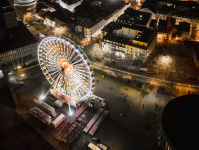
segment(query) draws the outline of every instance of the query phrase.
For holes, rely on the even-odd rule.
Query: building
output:
[[[197,95],[187,95],[175,98],[168,103],[165,107],[162,114],[162,125],[159,136],[158,137],[159,142],[158,142],[161,149],[168,150],[180,150],[197,149],[198,145],[198,138],[196,137],[199,133],[199,123],[197,119],[198,118],[199,110],[199,100],[198,102],[199,96]],[[188,90],[188,94],[192,92]]]
[[[167,33],[168,35],[168,39],[171,40],[172,34],[174,29],[175,23],[175,18],[171,18],[171,20],[170,25],[168,25],[168,18],[165,20],[159,19],[158,26],[157,25],[158,33],[158,38],[161,39],[167,39]],[[169,29],[168,31],[168,26],[169,28]]]
[[[81,4],[83,0],[59,0],[59,2],[60,6],[61,6],[66,9],[70,10],[72,13],[74,10],[74,8]]]
[[[179,30],[181,34],[181,38],[182,40],[186,40],[190,38],[191,34],[191,27],[190,23],[184,22],[180,22],[178,26],[178,30]]]
[[[66,26],[70,21],[71,19],[72,12],[71,12],[67,9],[63,9],[61,6],[57,5],[56,4],[55,8],[52,7],[47,5],[47,4],[43,2],[39,2],[36,8],[36,13],[35,11],[34,17],[35,21],[40,21],[42,20],[45,25],[53,28],[56,27]]]
[[[124,13],[125,14],[122,14],[119,18],[118,16],[117,22],[126,24],[130,24],[130,25],[132,24],[144,26],[148,27],[151,20],[151,13],[141,11],[135,10],[132,8],[127,8]]]
[[[37,54],[37,50],[38,42],[36,39],[27,28],[22,21],[17,21],[16,16],[16,12],[11,7],[9,3],[6,4],[5,1],[0,1],[0,6],[4,6],[0,8],[0,65],[15,61],[16,60],[22,59],[25,57],[32,56],[36,56]]]
[[[157,33],[155,30],[146,28],[146,27],[135,25],[131,25],[118,23],[114,23],[112,22],[104,28],[102,30],[103,37],[102,38],[102,51],[109,53],[115,54],[117,57],[122,58],[139,59],[143,61],[144,61],[148,58],[147,57],[151,52],[157,41]]]
[[[160,20],[158,19],[166,20],[169,14],[170,11],[172,15],[173,16],[171,17],[176,19],[176,25],[178,25],[180,21],[181,22],[185,22],[190,23],[190,24],[199,28],[199,15],[198,10],[199,6],[198,2],[194,1],[181,1],[163,2],[157,2],[159,1],[153,2],[145,1],[142,6],[141,11],[148,12],[152,14],[152,19],[155,19]]]
[[[154,29],[156,29],[158,24],[156,19],[151,19],[151,21],[149,25],[149,28]]]
[[[82,32],[88,40],[89,42],[93,36],[94,37],[95,37],[101,34],[101,29],[106,25],[112,21],[117,19],[118,17],[119,16],[124,13],[125,10],[129,7],[130,7],[130,4],[122,3],[120,5],[120,3],[115,6],[114,5],[112,9],[110,5],[111,4],[105,4],[105,2],[101,4],[93,6],[93,3],[89,4],[82,4],[79,6],[75,8],[74,17],[76,22],[76,26],[75,30],[78,32]],[[108,9],[109,7],[110,9],[110,10]]]
[[[10,3],[9,3],[5,0],[6,1],[1,1],[0,4],[0,27],[3,28],[10,28],[16,26],[17,26],[17,20],[16,11],[11,7]]]

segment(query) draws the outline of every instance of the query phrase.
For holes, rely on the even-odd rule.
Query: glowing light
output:
[[[21,69],[22,67],[23,66],[18,66],[17,69]]]
[[[73,116],[74,113],[75,112],[70,109],[68,113],[69,116]]]
[[[43,100],[47,97],[46,96],[42,94],[42,95],[39,96],[39,100]]]
[[[26,74],[21,74],[21,77],[24,77],[25,75]]]
[[[169,63],[171,61],[170,57],[166,56],[163,56],[162,58],[162,62],[165,63]]]
[[[66,97],[66,100],[69,104],[69,102],[85,100],[88,96],[90,96],[92,92],[94,87],[94,83],[92,81],[92,70],[89,65],[90,63],[83,51],[77,46],[69,39],[64,40],[58,37],[48,37],[44,39],[43,39],[39,45],[38,52],[38,57],[40,64],[40,66],[46,78],[53,87],[58,94]],[[68,97],[70,100],[68,101]]]

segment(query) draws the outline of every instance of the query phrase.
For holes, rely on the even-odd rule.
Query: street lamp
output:
[[[24,77],[25,75],[26,74],[21,74],[21,77]]]
[[[166,56],[163,56],[161,60],[162,60],[162,63],[166,64],[170,63],[171,59],[170,61],[170,57]]]
[[[18,66],[17,69],[21,69],[22,67],[23,66]]]
[[[39,100],[43,100],[47,97],[43,94],[41,96],[40,94]]]
[[[75,112],[70,109],[68,113],[69,116],[73,116],[74,113]]]

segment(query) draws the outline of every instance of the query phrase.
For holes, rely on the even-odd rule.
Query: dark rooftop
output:
[[[142,26],[131,24],[133,25],[126,24],[118,23],[120,28],[124,27],[127,28],[136,30],[141,31],[143,31],[147,28]]]
[[[101,31],[109,32],[109,33],[114,31],[112,30],[116,30],[122,27],[119,27],[119,24],[116,22],[110,22],[109,24],[104,27]]]
[[[15,49],[38,42],[36,39],[27,28],[23,23],[24,22],[18,21],[18,26],[17,26],[10,28],[6,29],[6,33],[3,40],[1,41],[0,42],[0,48],[1,52],[4,52]]]
[[[100,21],[101,19],[106,18],[106,19],[109,18],[111,14],[115,12],[117,10],[124,6],[126,4],[122,1],[117,1],[113,3],[114,2],[110,1],[102,0],[101,2],[101,6],[91,4],[93,3],[91,2],[84,2],[80,5],[76,7],[75,6],[73,17],[75,18],[80,17],[85,19],[81,21],[87,20],[91,20],[91,22],[95,22],[96,23]],[[79,25],[79,22],[78,23]]]
[[[190,32],[190,23],[184,22],[180,22],[179,24],[179,28],[177,28],[181,31],[188,32]]]
[[[184,17],[184,18],[199,19],[199,11],[198,13],[199,4],[196,2],[191,2],[187,1],[181,2],[176,2],[172,1],[168,3],[172,3],[176,5],[174,9],[174,6],[162,5],[156,1],[148,0],[144,2],[141,8],[147,8],[151,10],[152,12],[157,13],[167,14],[168,15],[170,10],[172,12],[172,16]],[[190,9],[185,8],[185,6],[189,8]],[[177,8],[182,7],[179,9]]]
[[[60,0],[63,2],[69,5],[74,4],[80,1],[81,0]]]
[[[11,6],[9,2],[6,0],[1,0],[0,3],[0,7],[2,7]]]
[[[124,15],[123,13],[120,17],[119,16],[117,21],[119,22],[131,24],[143,25],[144,26],[146,25],[150,18],[151,14],[146,12],[135,10],[132,8],[127,8],[124,13]]]
[[[150,28],[154,28],[154,30],[157,26],[157,20],[156,19],[152,19],[149,25]]]
[[[167,20],[165,20],[159,19],[158,28],[158,32],[161,32],[166,33],[167,31]]]
[[[178,97],[170,101],[165,107],[162,114],[162,126],[164,133],[170,142],[171,142],[170,145],[175,146],[171,148],[180,150],[197,149],[198,145],[198,140],[197,136],[199,135],[199,124],[198,120],[199,108],[199,96],[197,95],[188,95],[184,96]]]
[[[135,40],[138,41],[145,42],[146,43],[150,43],[148,42],[152,39],[150,38],[155,36],[153,35],[157,32],[155,30],[146,28],[143,33],[142,33],[140,37],[137,38],[136,36]]]
[[[107,34],[107,35],[103,37],[103,41],[104,39],[107,40],[114,41],[115,42],[123,44],[127,44],[129,40],[129,39],[122,37],[117,36],[112,34]],[[119,45],[121,44],[117,44],[115,45]],[[123,45],[123,47],[124,47],[124,46]]]
[[[84,18],[84,17],[79,16],[76,18],[76,22],[77,24],[87,28],[90,28],[96,24],[97,22],[92,20],[88,18]]]

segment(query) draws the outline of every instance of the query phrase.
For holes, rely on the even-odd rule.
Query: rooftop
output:
[[[139,41],[146,43],[149,43],[151,39],[151,37],[153,37],[156,32],[155,30],[146,28],[143,33],[142,33],[140,37],[137,36],[134,40]]]
[[[145,26],[149,20],[151,15],[151,14],[146,12],[135,10],[132,8],[127,8],[124,13],[125,14],[123,14],[119,17],[117,21],[119,22],[131,24],[136,24]]]
[[[5,35],[3,39],[0,42],[0,47],[1,53],[4,52],[15,49],[32,44],[38,42],[36,39],[27,28],[23,23],[24,22],[18,21],[18,26],[17,26],[10,28],[6,29]]]
[[[149,25],[149,27],[154,28],[158,27],[157,26],[157,20],[156,19],[152,19]]]
[[[122,37],[117,36],[112,34],[108,34],[102,38],[104,39],[102,40],[107,40],[119,43],[115,45],[120,45],[120,43],[123,44],[127,45],[126,44],[128,43],[129,39]]]
[[[0,3],[0,7],[2,7],[11,6],[9,2],[6,0],[1,0]]]
[[[60,0],[63,2],[69,5],[75,4],[76,3],[82,0]]]
[[[120,28],[118,23],[116,22],[110,22],[109,24],[104,27],[101,31],[109,32],[113,32],[113,30],[116,30]]]
[[[172,5],[165,5],[168,3],[163,4],[155,2],[148,0],[143,3],[142,8],[147,8],[151,10],[152,12],[157,13],[167,14],[168,15],[170,10],[172,12],[172,16],[184,17],[184,18],[199,19],[199,11],[198,13],[199,4],[196,2],[191,2],[187,1],[181,2],[173,2],[175,1],[168,2]],[[184,7],[186,6],[187,8]]]
[[[180,22],[179,24],[179,28],[177,28],[181,31],[188,32],[190,32],[190,23],[184,22]]]
[[[117,23],[120,25],[118,26],[122,28],[123,27],[131,29],[140,31],[144,31],[146,28],[146,27],[132,24],[132,25],[120,23]]]

